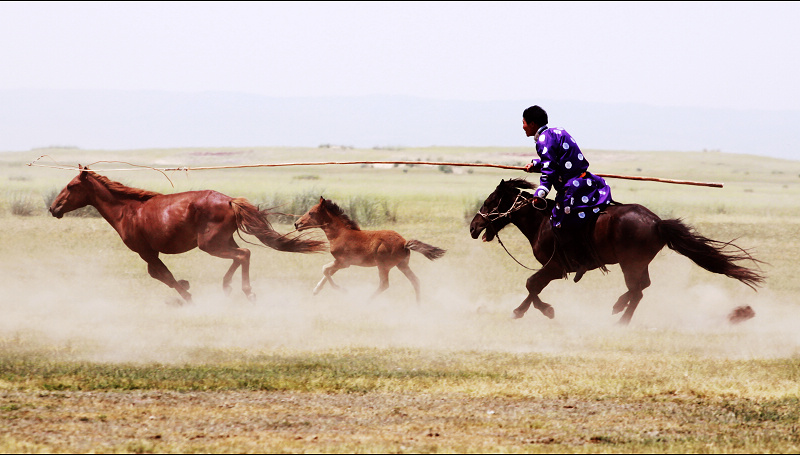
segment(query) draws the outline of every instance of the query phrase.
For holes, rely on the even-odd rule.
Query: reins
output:
[[[493,222],[494,221],[504,217],[507,217],[528,205],[529,204],[537,210],[541,211],[547,209],[547,204],[545,200],[545,206],[541,208],[536,206],[536,200],[541,198],[532,197],[527,199],[524,195],[522,191],[517,193],[514,201],[509,209],[502,213],[494,212],[487,214],[478,211],[479,215],[488,221],[489,225],[492,229],[499,243],[510,257],[518,264],[527,270],[536,271],[537,269],[528,267],[521,263],[507,248],[502,241],[499,235],[499,230],[494,227]],[[490,218],[490,215],[497,215],[493,218]],[[552,256],[547,262],[549,263],[552,258]]]

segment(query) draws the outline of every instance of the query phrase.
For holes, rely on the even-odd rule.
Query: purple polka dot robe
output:
[[[535,193],[540,196],[556,189],[555,203],[550,220],[554,227],[574,228],[596,218],[601,211],[611,203],[611,191],[603,178],[588,172],[589,164],[575,141],[564,129],[544,126],[534,135],[538,157],[532,160],[535,171],[541,172],[540,184]]]

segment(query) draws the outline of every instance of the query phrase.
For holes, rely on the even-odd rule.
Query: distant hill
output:
[[[585,149],[669,151],[717,150],[728,153],[751,154],[791,159],[800,159],[799,111],[749,111],[741,110],[661,107],[633,104],[607,104],[557,100],[449,101],[396,96],[376,96],[321,98],[283,98],[225,92],[184,93],[151,91],[33,90],[0,90],[0,151],[19,151],[48,146],[70,146],[88,149],[118,149],[243,146],[315,146],[329,144],[360,147],[493,146],[532,146],[531,140],[525,137],[521,127],[521,111],[532,104],[539,104],[549,112],[551,126],[565,127]]]

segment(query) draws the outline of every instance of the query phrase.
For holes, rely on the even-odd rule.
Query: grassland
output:
[[[88,164],[98,170],[122,167],[113,160],[152,166],[202,166],[308,161],[393,160],[484,162],[519,165],[529,159],[529,149],[434,148],[389,150],[256,148],[119,151],[51,150],[0,154],[0,450],[7,452],[391,452],[796,453],[800,447],[800,334],[800,276],[800,162],[741,155],[698,153],[586,151],[595,172],[723,182],[724,189],[610,180],[616,201],[642,203],[663,217],[680,217],[710,238],[735,241],[762,260],[767,281],[757,293],[730,279],[705,272],[674,252],[663,251],[650,266],[653,282],[628,328],[618,327],[610,307],[624,289],[619,269],[589,273],[578,285],[566,280],[551,284],[542,295],[557,311],[552,321],[533,310],[521,320],[509,320],[510,311],[523,299],[526,272],[495,243],[486,244],[470,239],[466,221],[501,178],[520,177],[518,172],[483,168],[333,166],[215,170],[167,173],[108,171],[105,175],[133,186],[166,192],[208,188],[273,206],[300,196],[321,195],[340,202],[360,197],[386,202],[396,216],[379,226],[448,249],[446,257],[432,263],[416,254],[410,264],[422,281],[423,303],[416,307],[411,286],[394,270],[389,291],[371,303],[366,299],[378,283],[375,269],[349,268],[336,275],[347,294],[326,287],[317,297],[310,294],[330,256],[281,253],[254,245],[251,275],[259,301],[253,305],[238,291],[226,299],[220,281],[229,264],[198,251],[163,258],[175,275],[191,281],[195,305],[174,307],[174,292],[148,276],[143,261],[125,247],[105,221],[96,217],[50,218],[44,203],[76,174],[72,171],[25,166],[42,154],[41,163]],[[500,234],[509,250],[527,266],[535,266],[523,236],[509,228]],[[757,317],[737,326],[725,319],[734,307],[750,304]],[[287,233],[292,227],[281,221],[275,228]]]

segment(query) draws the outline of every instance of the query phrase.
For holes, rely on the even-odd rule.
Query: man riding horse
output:
[[[602,265],[596,256],[590,235],[595,221],[599,213],[612,202],[610,189],[603,178],[592,174],[588,170],[589,164],[576,142],[564,129],[548,127],[548,116],[544,109],[536,105],[523,110],[523,128],[527,137],[534,137],[538,157],[524,167],[526,172],[541,172],[540,184],[534,192],[534,198],[545,198],[550,191],[556,189],[555,203],[550,216],[550,220],[556,240],[556,256],[566,272],[576,271],[574,281],[578,282],[587,270]]]

